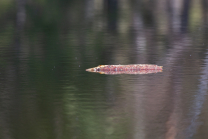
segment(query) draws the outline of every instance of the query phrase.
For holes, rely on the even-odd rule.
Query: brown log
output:
[[[154,65],[148,64],[133,64],[129,65],[100,65],[96,67],[87,69],[85,70],[91,72],[96,72],[102,74],[146,74],[153,73],[162,72],[163,67],[161,66]]]

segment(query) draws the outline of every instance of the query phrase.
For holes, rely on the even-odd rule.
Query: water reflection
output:
[[[200,78],[198,86],[198,89],[194,95],[193,104],[191,105],[189,110],[190,110],[189,114],[190,116],[190,120],[191,122],[187,129],[187,138],[194,138],[192,137],[196,134],[198,127],[204,123],[200,120],[199,119],[201,113],[202,115],[202,108],[204,104],[207,99],[206,99],[208,87],[207,88],[208,74],[208,52],[206,52],[206,56],[204,60],[204,64],[202,68],[202,72]]]
[[[157,0],[153,1],[139,0],[105,0],[101,1],[91,0],[53,0],[30,1],[20,0],[15,1],[5,0],[0,2],[0,112],[0,138],[10,139],[39,138],[82,138],[87,139],[110,138],[173,139],[195,138],[206,139],[207,135],[207,78],[208,59],[207,46],[207,0],[201,0]],[[98,74],[91,74],[84,72],[86,68],[101,64],[132,64],[130,63],[147,64],[156,64],[164,67],[164,71],[156,74],[134,75],[125,74],[114,76],[102,76]]]

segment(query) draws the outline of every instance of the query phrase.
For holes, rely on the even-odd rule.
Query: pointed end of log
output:
[[[95,72],[95,69],[93,68],[88,68],[90,69],[86,69],[86,71],[91,72]]]

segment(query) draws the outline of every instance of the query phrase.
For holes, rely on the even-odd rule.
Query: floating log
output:
[[[96,72],[102,74],[146,74],[153,73],[162,72],[162,70],[163,66],[160,66],[148,64],[133,64],[129,65],[100,65],[96,67],[92,68],[86,69],[86,71],[91,72]]]

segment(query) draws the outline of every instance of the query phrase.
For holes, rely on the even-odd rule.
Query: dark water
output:
[[[208,103],[207,99],[208,87],[208,13],[207,0],[157,0],[153,1],[141,0],[79,0],[39,0],[35,1],[17,0],[1,0],[0,5],[0,139],[7,139],[207,139],[208,135]],[[134,75],[104,75],[86,72],[85,69],[104,64],[156,64],[164,67],[163,72],[154,74]]]

